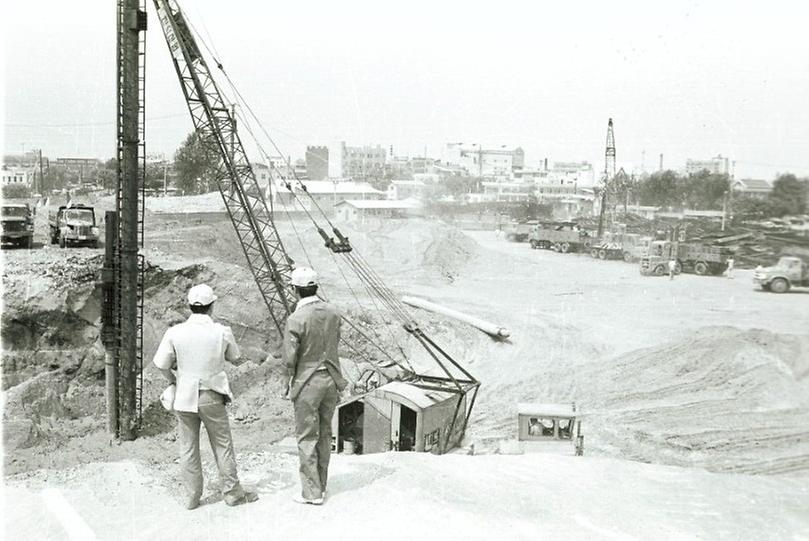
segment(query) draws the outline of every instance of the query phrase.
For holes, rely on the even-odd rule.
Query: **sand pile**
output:
[[[587,414],[588,429],[599,450],[633,459],[705,467],[713,470],[778,473],[809,468],[809,337],[782,335],[760,330],[742,330],[724,327],[710,327],[694,333],[685,340],[640,350],[579,371],[577,375],[577,396],[588,397],[581,403]]]

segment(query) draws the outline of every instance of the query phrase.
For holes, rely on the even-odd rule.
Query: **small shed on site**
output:
[[[518,439],[522,441],[532,441],[549,439],[560,440],[572,440],[575,436],[575,431],[579,426],[575,408],[575,404],[568,404],[519,403],[518,408]]]
[[[339,453],[351,448],[358,454],[384,452],[392,450],[426,452],[441,454],[457,446],[464,433],[466,410],[466,395],[446,391],[426,390],[406,382],[392,381],[367,393],[351,397],[338,404],[332,422],[332,451]]]
[[[351,200],[347,199],[339,202],[335,205],[337,219],[344,222],[361,221],[367,217],[382,218],[402,218],[421,214],[421,203],[413,199],[397,200]]]

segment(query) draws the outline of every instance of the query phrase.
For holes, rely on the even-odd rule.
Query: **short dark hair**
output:
[[[208,314],[214,304],[212,303],[205,305],[197,305],[191,304],[189,305],[190,309],[193,314]]]
[[[296,286],[297,294],[302,298],[310,297],[316,295],[318,287],[318,285],[303,286],[305,287]]]

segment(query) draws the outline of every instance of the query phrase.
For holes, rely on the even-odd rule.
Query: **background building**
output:
[[[772,192],[773,186],[768,181],[759,179],[741,179],[733,182],[732,187],[733,192],[739,194],[749,195],[761,198],[765,198]]]
[[[329,177],[329,148],[326,146],[307,146],[305,157],[306,172],[309,179],[314,180],[323,180]]]
[[[339,176],[343,178],[350,178],[356,180],[361,180],[371,178],[382,178],[386,170],[386,162],[387,152],[381,145],[356,147],[348,146],[342,141],[339,146],[339,154],[340,158],[339,167]],[[335,176],[330,167],[329,170],[330,176]],[[330,151],[330,156],[334,155]]]
[[[689,175],[695,174],[705,170],[712,174],[730,174],[729,159],[719,154],[719,155],[708,160],[698,160],[688,159],[686,162],[686,174]]]
[[[274,188],[266,197],[271,197],[275,210],[282,212],[303,212],[304,207],[309,212],[317,211],[313,202],[313,199],[321,209],[329,215],[333,215],[335,205],[342,200],[346,199],[355,200],[377,200],[386,199],[388,193],[374,188],[369,183],[349,181],[342,179],[338,179],[315,181],[309,181],[305,183],[309,196],[296,187],[295,196],[281,183],[275,178]]]
[[[11,166],[3,164],[1,173],[2,185],[18,184],[30,187],[34,176],[34,169],[30,167]]]
[[[477,144],[466,145],[462,143],[447,143],[445,160],[447,164],[465,168],[470,176],[499,178],[505,180],[513,179],[514,169],[521,170],[525,162],[524,151],[519,147],[512,149],[508,149],[504,146],[498,149],[486,149]]]

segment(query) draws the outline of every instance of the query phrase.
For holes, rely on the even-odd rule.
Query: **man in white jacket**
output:
[[[188,302],[192,313],[186,322],[173,326],[167,330],[152,361],[175,388],[172,408],[179,422],[181,478],[187,494],[186,508],[193,509],[199,506],[203,485],[199,441],[200,425],[204,423],[219,470],[225,503],[232,506],[258,500],[257,494],[244,491],[238,479],[235,455],[226,407],[233,397],[225,370],[225,361],[237,360],[240,354],[231,329],[212,320],[211,315],[216,297],[209,285],[201,284],[191,288],[188,293]],[[176,366],[176,375],[171,369]]]

